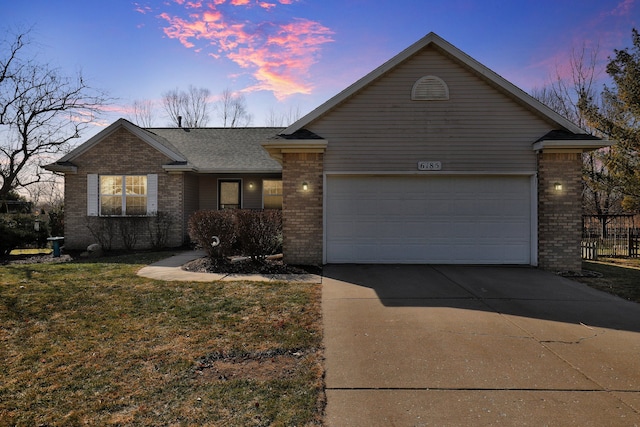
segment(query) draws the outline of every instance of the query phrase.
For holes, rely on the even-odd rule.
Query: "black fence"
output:
[[[583,259],[596,260],[600,257],[640,257],[640,230],[635,226],[639,219],[633,215],[585,215],[583,218],[583,233],[581,247]]]

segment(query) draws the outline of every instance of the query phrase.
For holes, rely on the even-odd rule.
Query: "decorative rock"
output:
[[[102,247],[98,244],[95,243],[90,245],[87,248],[87,255],[90,259],[91,258],[99,257],[103,255]]]

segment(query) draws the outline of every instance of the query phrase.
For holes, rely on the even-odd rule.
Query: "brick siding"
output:
[[[306,265],[322,265],[323,245],[323,153],[283,153],[283,160],[283,247],[284,261],[289,264]],[[308,188],[305,192],[302,187],[303,182],[308,183]]]
[[[538,235],[539,243],[538,252],[540,268],[553,271],[581,271],[581,262],[580,243],[582,231],[582,183],[581,174],[582,162],[580,153],[538,153]],[[557,191],[554,187],[555,183],[561,183],[562,189]]]
[[[168,246],[179,246],[183,243],[184,227],[182,212],[184,188],[184,177],[180,174],[168,174],[162,169],[162,165],[168,163],[170,159],[123,128],[121,127],[72,161],[78,168],[77,174],[65,174],[65,247],[69,249],[85,249],[89,244],[96,243],[87,226],[87,174],[135,175],[158,174],[158,210],[175,215]],[[137,247],[146,247],[151,244],[145,231]],[[115,238],[113,248],[123,247],[120,238]]]

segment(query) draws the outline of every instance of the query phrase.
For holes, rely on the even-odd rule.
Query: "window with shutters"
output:
[[[148,214],[148,194],[147,175],[141,175],[131,176],[127,175],[101,175],[99,178],[99,204],[101,216],[140,216]]]
[[[434,101],[449,100],[449,91],[448,87],[444,81],[438,77],[429,75],[431,76],[425,76],[416,81],[412,88],[411,99],[417,101]]]

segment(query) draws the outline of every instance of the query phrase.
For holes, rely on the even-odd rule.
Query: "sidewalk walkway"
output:
[[[140,276],[158,280],[171,281],[189,281],[204,282],[227,281],[286,281],[310,283],[321,283],[322,279],[320,276],[309,274],[277,274],[271,275],[249,274],[231,274],[209,273],[191,272],[183,270],[181,267],[188,262],[205,256],[203,251],[189,251],[178,254],[145,267],[139,270],[137,274]]]

